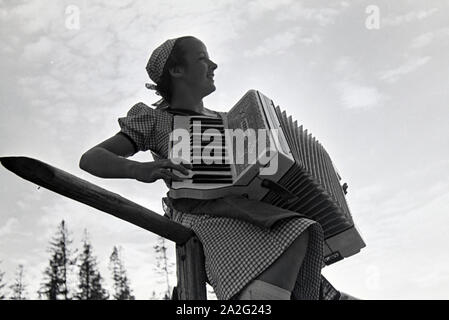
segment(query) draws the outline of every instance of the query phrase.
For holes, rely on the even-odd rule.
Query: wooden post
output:
[[[68,173],[38,160],[26,157],[1,157],[0,161],[4,167],[25,179],[57,193],[88,205],[138,226],[176,243],[178,285],[174,291],[177,295],[177,300],[206,300],[206,279],[204,263],[204,255],[201,243],[191,230],[127,199]]]
[[[207,300],[206,291],[206,276],[204,264],[204,254],[201,242],[200,242],[196,236],[188,240],[185,244],[176,246],[177,270],[178,285],[176,290],[177,296],[177,300]]]
[[[51,166],[41,161],[26,157],[2,157],[0,160],[4,167],[21,177],[38,185],[72,199],[86,204],[97,209],[129,222],[151,232],[180,244],[184,243],[194,235],[192,231],[178,223],[170,220],[165,217],[123,197],[57,168]]]

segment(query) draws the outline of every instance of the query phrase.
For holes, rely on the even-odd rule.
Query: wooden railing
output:
[[[201,243],[191,230],[157,213],[127,199],[115,193],[111,192],[96,185],[38,160],[26,157],[1,157],[0,160],[3,166],[24,179],[69,198],[83,203],[147,230],[176,243],[176,258],[178,283],[174,293],[174,299],[185,300],[206,300],[206,280],[203,249]]]

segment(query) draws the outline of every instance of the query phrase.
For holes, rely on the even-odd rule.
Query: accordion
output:
[[[345,198],[347,184],[340,185],[341,178],[327,152],[318,140],[277,106],[267,97],[258,91],[250,89],[228,113],[220,114],[220,117],[196,116],[174,116],[174,128],[171,139],[170,154],[171,159],[192,164],[191,174],[184,176],[184,180],[171,182],[169,196],[175,198],[213,199],[231,195],[241,195],[251,199],[262,201],[279,207],[300,213],[321,224],[324,232],[324,263],[328,265],[359,252],[365,245],[354,223]]]

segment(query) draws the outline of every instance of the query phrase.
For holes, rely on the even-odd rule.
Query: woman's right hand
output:
[[[173,169],[185,175],[189,175],[189,169],[191,169],[191,164],[174,164],[170,159],[166,159],[152,162],[139,162],[135,163],[133,170],[133,177],[138,181],[150,183],[154,182],[159,179],[163,179],[166,181],[180,181],[184,180],[169,169]]]

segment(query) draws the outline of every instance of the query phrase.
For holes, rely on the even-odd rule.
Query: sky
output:
[[[10,1],[0,0],[0,156],[28,156],[45,162],[105,188],[162,214],[161,199],[167,191],[164,183],[147,184],[130,180],[106,180],[89,175],[78,167],[79,158],[85,151],[119,131],[118,121],[136,102],[153,103],[159,98],[144,87],[149,78],[144,67],[152,50],[167,39],[191,34],[205,42],[211,59],[219,65],[215,73],[216,91],[204,99],[205,106],[220,111],[228,111],[248,89],[257,89],[272,99],[318,138],[329,153],[345,182],[349,185],[347,200],[355,222],[367,245],[360,253],[323,269],[323,273],[336,288],[362,299],[449,299],[449,255],[445,245],[449,242],[449,129],[447,124],[449,89],[449,3],[444,0],[414,1],[299,1],[293,0],[255,1],[133,1],[129,0],[99,1]],[[157,236],[112,216],[48,191],[18,177],[4,168],[0,168],[0,271],[5,272],[5,281],[12,283],[16,267],[22,263],[30,298],[35,298],[49,257],[49,242],[61,220],[65,220],[74,240],[74,247],[80,248],[83,230],[88,230],[106,287],[110,288],[108,259],[114,245],[120,247],[136,299],[149,299],[154,290],[158,296],[165,289],[164,277],[157,274],[154,250]],[[132,158],[138,161],[151,161],[151,154],[139,153]],[[174,243],[168,243],[170,260],[174,263]],[[172,287],[177,283],[174,272],[170,279]]]

